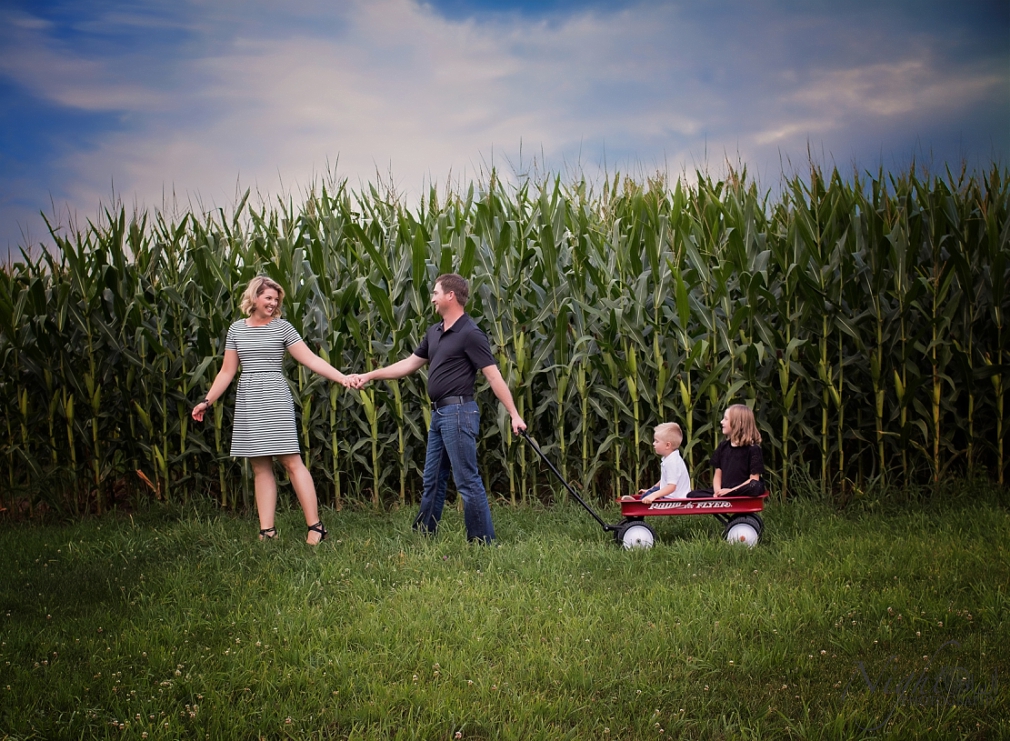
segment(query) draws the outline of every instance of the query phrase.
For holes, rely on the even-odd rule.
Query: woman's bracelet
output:
[[[206,397],[199,403],[205,404],[209,407],[210,406],[212,406],[212,402],[207,398]]]

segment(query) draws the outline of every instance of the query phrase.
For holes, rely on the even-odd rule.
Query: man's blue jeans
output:
[[[463,501],[465,525],[468,539],[489,542],[495,537],[486,491],[477,468],[477,437],[479,429],[479,410],[476,401],[457,405],[449,405],[433,411],[428,437],[426,459],[423,477],[424,491],[418,515],[413,526],[415,530],[432,533],[436,531],[444,505],[449,474],[451,469],[456,487]]]

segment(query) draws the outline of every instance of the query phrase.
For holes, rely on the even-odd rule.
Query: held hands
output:
[[[350,389],[359,390],[363,388],[370,380],[369,373],[363,374],[351,374],[345,377],[344,386]]]
[[[335,380],[345,388],[355,390],[361,389],[368,381],[367,374],[361,374],[353,373],[345,374],[341,373]]]
[[[521,430],[526,430],[527,426],[523,419],[516,413],[511,415],[512,430],[515,435],[518,435]]]

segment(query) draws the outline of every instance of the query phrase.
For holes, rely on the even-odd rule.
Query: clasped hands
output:
[[[340,384],[349,389],[360,390],[371,380],[368,376],[368,374],[346,374]]]

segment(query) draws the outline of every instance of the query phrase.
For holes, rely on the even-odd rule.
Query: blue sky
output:
[[[334,174],[356,188],[381,178],[409,202],[430,187],[479,179],[493,166],[510,178],[547,171],[599,180],[603,172],[644,176],[660,170],[673,177],[701,168],[719,176],[727,162],[744,164],[765,188],[775,189],[782,175],[803,170],[810,150],[817,162],[843,170],[905,169],[913,158],[935,172],[964,163],[974,169],[1010,161],[1010,3],[998,2],[759,0],[630,1],[324,0],[5,0],[0,8],[0,251],[49,242],[39,211],[61,225],[98,219],[101,205],[119,199],[129,207],[186,211],[230,207],[247,187],[263,198],[300,194]]]

